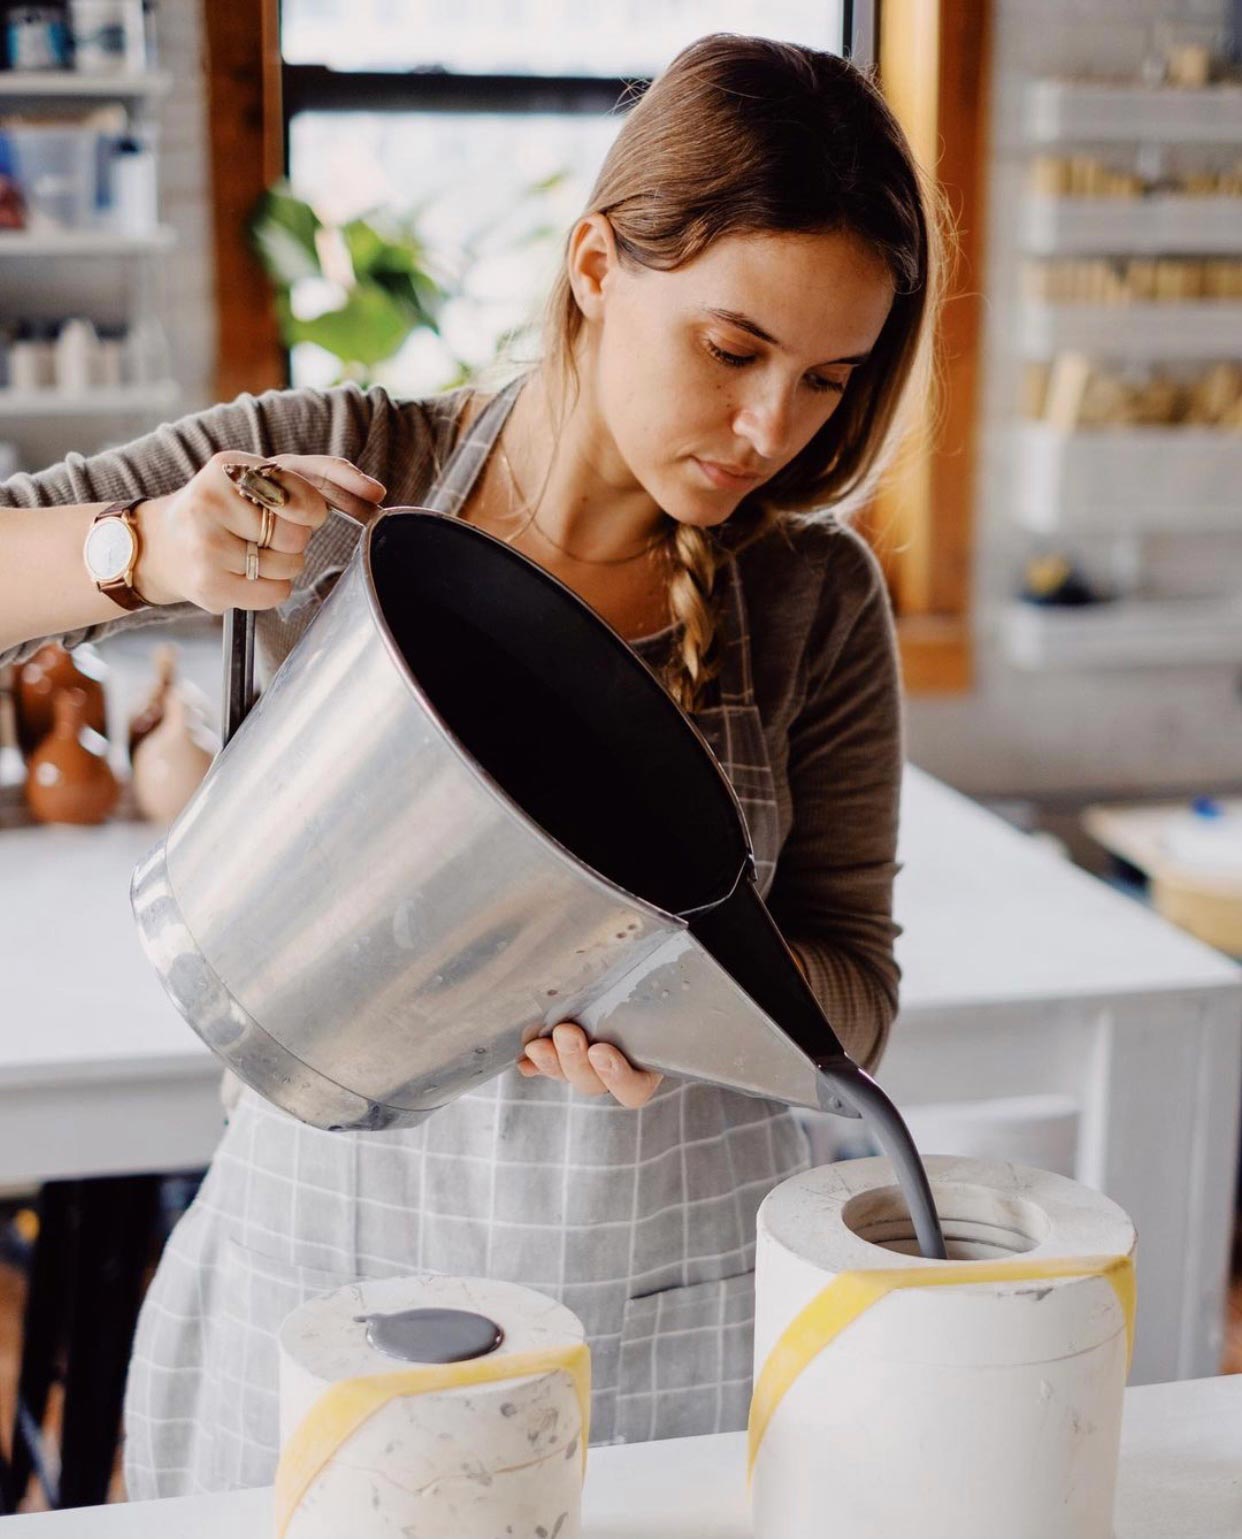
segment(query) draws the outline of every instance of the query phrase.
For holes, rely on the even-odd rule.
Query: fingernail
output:
[[[606,1048],[593,1048],[589,1051],[588,1056],[593,1066],[602,1074],[610,1074],[616,1071],[618,1065],[614,1054]]]
[[[567,1026],[558,1026],[554,1028],[553,1037],[558,1050],[574,1052],[578,1051],[580,1044],[576,1033]]]

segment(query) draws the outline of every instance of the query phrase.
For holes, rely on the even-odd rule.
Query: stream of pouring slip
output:
[[[820,1102],[824,1110],[839,1111],[842,1099],[865,1121],[891,1163],[910,1212],[921,1254],[926,1258],[947,1260],[944,1238],[927,1174],[911,1134],[895,1105],[870,1075],[846,1056],[827,1057],[818,1061]]]

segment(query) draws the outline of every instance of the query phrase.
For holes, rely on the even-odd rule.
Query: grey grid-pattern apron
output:
[[[755,1214],[770,1187],[808,1165],[806,1138],[788,1107],[704,1084],[667,1079],[637,1112],[510,1069],[437,1112],[418,1128],[381,1133],[326,1133],[305,1126],[244,1090],[199,1194],[170,1239],[140,1316],[126,1395],[126,1479],[131,1500],[270,1483],[278,1454],[277,1329],[286,1314],[309,1297],[352,1280],[423,1270],[515,1280],[560,1299],[583,1319],[592,1350],[592,1442],[634,1441],[741,1429],[746,1421],[751,1385]],[[722,668],[707,705],[695,717],[737,791],[752,833],[762,892],[772,884],[778,825],[772,773],[751,685],[749,636],[741,580],[733,560],[727,563]],[[520,388],[520,379],[495,398],[463,437],[425,505],[458,513]],[[663,633],[634,644],[650,662],[669,641]]]

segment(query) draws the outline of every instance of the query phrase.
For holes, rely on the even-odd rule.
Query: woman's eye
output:
[[[708,338],[707,345],[708,349],[713,356],[730,367],[739,368],[753,361],[754,355],[741,355],[729,352],[719,347]]]
[[[709,352],[722,363],[731,368],[741,368],[753,362],[756,355],[746,355],[730,352],[706,338],[706,345]],[[807,375],[807,383],[817,393],[834,392],[840,394],[845,390],[845,382],[831,379],[816,375]]]

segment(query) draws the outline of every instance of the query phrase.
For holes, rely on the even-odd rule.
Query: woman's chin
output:
[[[702,528],[717,527],[726,522],[743,499],[743,493],[687,485],[683,479],[677,484],[667,484],[661,489],[663,496],[657,494],[656,500],[667,515],[680,523]]]

